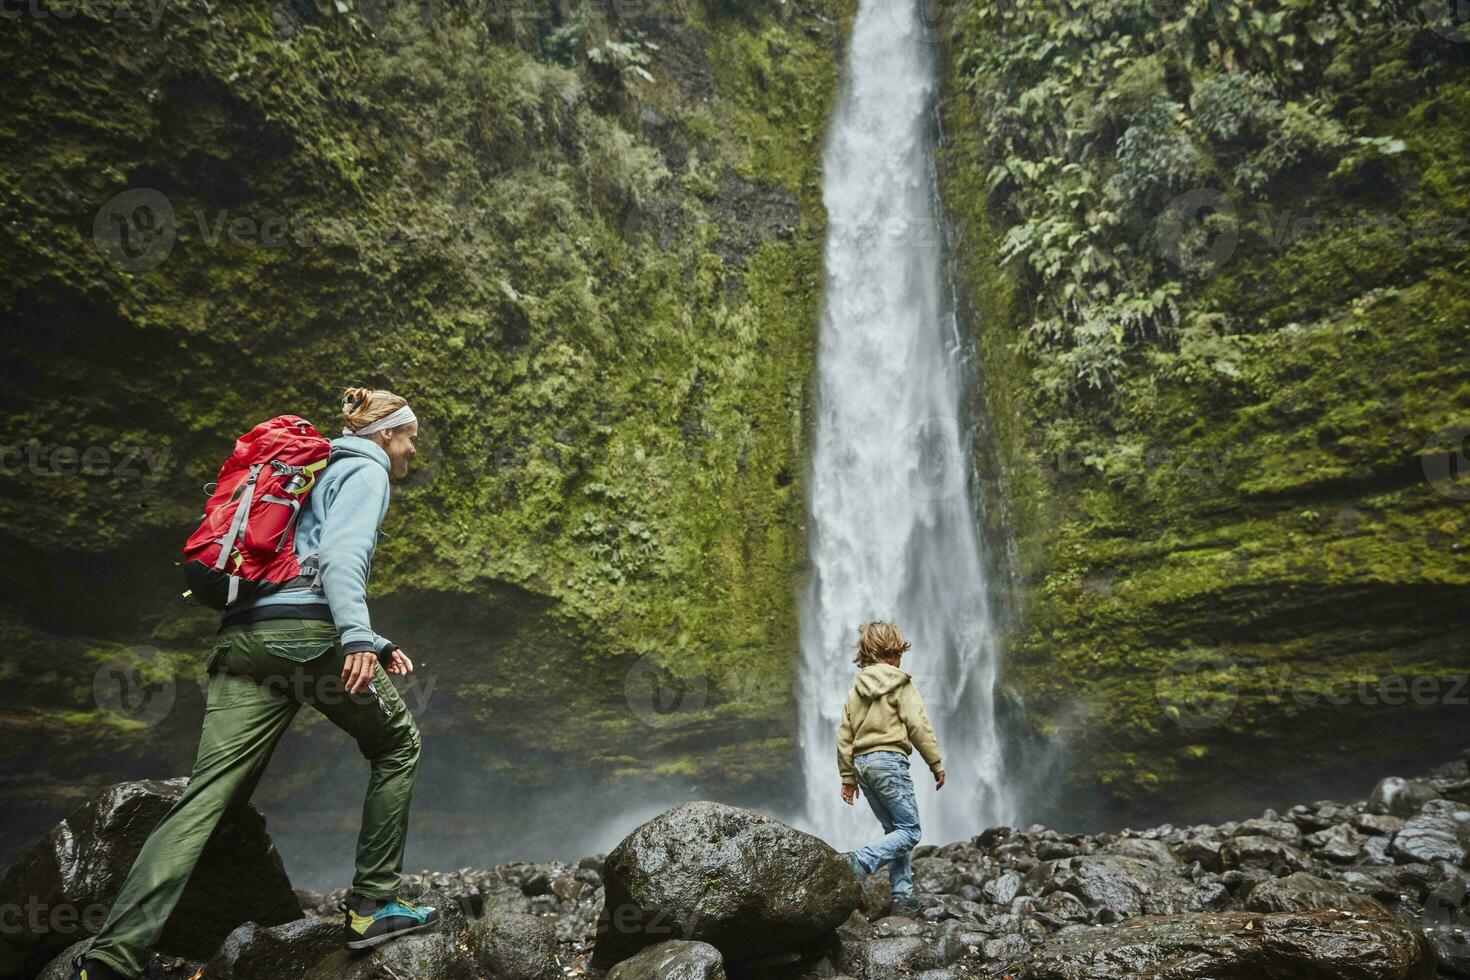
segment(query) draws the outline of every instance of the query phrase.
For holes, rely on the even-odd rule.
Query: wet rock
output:
[[[0,932],[0,977],[33,977],[53,958],[81,935],[96,933],[148,835],[185,789],[186,779],[117,783],[77,809],[39,841],[21,853],[0,880],[0,905],[35,911],[40,928]],[[258,809],[245,805],[228,818],[211,841],[160,938],[159,949],[197,959],[206,959],[234,928],[251,921],[273,926],[302,917],[299,905]]]
[[[1237,826],[1234,836],[1266,836],[1293,845],[1299,845],[1303,836],[1300,828],[1293,823],[1285,821],[1258,819],[1245,820]]]
[[[1226,868],[1255,868],[1267,871],[1274,875],[1282,875],[1305,868],[1307,863],[1306,856],[1298,849],[1273,837],[1261,836],[1230,837],[1221,847],[1221,863]]]
[[[1206,870],[1217,871],[1222,869],[1220,858],[1221,841],[1200,837],[1192,837],[1175,846],[1174,851],[1177,857],[1185,863],[1190,864],[1197,862]]]
[[[1412,927],[1395,919],[1375,919],[1333,910],[1266,915],[1232,912],[1163,917],[1145,917],[1114,927],[1075,929],[1056,935],[1019,966],[1016,980],[1117,980],[1124,977],[1148,977],[1178,980],[1417,980],[1433,975],[1427,946]]]
[[[375,950],[366,952],[350,951],[340,947],[306,972],[304,980],[377,980],[394,977],[404,980],[476,980],[478,971],[470,954],[457,943],[453,933],[440,932],[426,935],[412,935],[395,940]]]
[[[561,975],[556,934],[553,924],[548,919],[517,912],[495,911],[471,924],[468,936],[468,945],[481,972],[498,980],[554,980]]]
[[[1424,930],[1424,935],[1438,965],[1443,971],[1459,976],[1470,977],[1470,934],[1465,927],[1443,924],[1438,925],[1427,925]]]
[[[1387,814],[1407,818],[1417,814],[1425,804],[1436,798],[1435,790],[1427,782],[1396,777],[1386,777],[1378,782],[1366,802],[1365,809],[1368,813]]]
[[[1146,913],[1163,914],[1186,911],[1192,886],[1173,868],[1167,868],[1143,859],[1110,854],[1098,854],[1066,859],[1040,866],[1028,876],[1031,894],[1061,890],[1076,895],[1094,914],[1098,922],[1109,922]]]
[[[709,802],[683,804],[638,827],[609,854],[604,867],[605,897],[592,964],[602,970],[652,944],[671,938],[706,941],[720,950],[727,962],[756,959],[775,953],[805,948],[830,934],[857,906],[861,887],[847,862],[825,842],[753,811]]]
[[[1405,819],[1397,816],[1368,813],[1364,813],[1356,816],[1353,821],[1353,826],[1364,834],[1385,836],[1394,834],[1403,827]]]
[[[983,894],[987,901],[1000,905],[1009,905],[1020,892],[1022,885],[1022,878],[1014,872],[1007,872],[986,884],[983,889]]]
[[[1314,909],[1336,909],[1374,916],[1389,915],[1388,910],[1372,896],[1359,893],[1342,884],[1320,878],[1305,872],[1298,872],[1282,878],[1270,879],[1254,887],[1249,896],[1246,906],[1249,911],[1268,913],[1304,911]]]
[[[1305,845],[1314,850],[1319,858],[1337,863],[1350,863],[1359,859],[1362,855],[1366,839],[1345,822],[1307,836],[1304,841]]]
[[[1134,858],[1172,869],[1179,865],[1180,861],[1165,843],[1155,839],[1141,838],[1123,838],[1107,846],[1106,853]]]
[[[634,956],[615,965],[607,972],[606,980],[726,980],[723,960],[718,950],[706,943],[671,940],[646,948]]]
[[[1403,826],[1393,837],[1388,849],[1388,854],[1401,863],[1429,863],[1444,861],[1459,865],[1465,862],[1467,855],[1466,844],[1470,837],[1470,810],[1461,804],[1445,800],[1432,800],[1425,803],[1418,814],[1408,819]]]
[[[206,964],[205,975],[210,980],[300,980],[322,959],[342,948],[343,928],[340,920],[309,918],[271,927],[248,923],[234,930]]]
[[[952,861],[938,857],[925,857],[913,860],[913,878],[915,890],[924,893],[937,894],[944,893],[957,895],[962,884],[960,868]]]

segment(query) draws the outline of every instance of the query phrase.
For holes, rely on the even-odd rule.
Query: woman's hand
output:
[[[843,784],[841,792],[843,801],[848,805],[853,805],[856,798],[860,795],[858,786],[854,784]]]
[[[945,773],[942,771],[935,774],[936,787],[936,791],[940,790],[945,784]]]
[[[386,669],[389,674],[398,675],[406,675],[412,673],[414,667],[410,658],[399,648],[395,648],[390,654]]]

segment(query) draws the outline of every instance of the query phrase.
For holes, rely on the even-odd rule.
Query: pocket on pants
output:
[[[298,663],[304,663],[315,659],[332,650],[336,645],[336,638],[315,637],[263,639],[263,647],[269,654]]]

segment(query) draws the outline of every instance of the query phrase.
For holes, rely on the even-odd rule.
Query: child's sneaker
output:
[[[866,912],[870,908],[864,884],[866,873],[862,868],[858,860],[853,852],[843,852],[842,855],[848,862],[859,882],[860,888],[858,910]]]
[[[400,936],[437,929],[441,920],[439,912],[433,907],[415,905],[400,898],[382,902],[357,896],[352,896],[338,907],[346,916],[344,935],[347,948],[356,950],[373,948]]]
[[[895,896],[892,900],[890,914],[900,916],[914,916],[922,906],[917,897],[912,894]]]

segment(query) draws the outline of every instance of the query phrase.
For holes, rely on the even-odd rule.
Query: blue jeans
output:
[[[890,865],[891,893],[896,897],[911,896],[913,892],[911,851],[919,842],[921,832],[914,788],[909,773],[909,759],[899,752],[883,750],[854,757],[855,775],[863,794],[886,834],[881,838],[853,853],[865,871],[871,873],[887,861]]]

